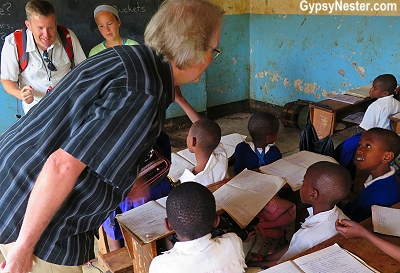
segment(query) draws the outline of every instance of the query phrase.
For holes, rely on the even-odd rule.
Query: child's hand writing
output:
[[[365,228],[356,222],[351,220],[347,220],[345,219],[341,220],[337,219],[335,224],[336,230],[342,235],[346,238],[352,238],[365,237],[365,236],[368,232]]]

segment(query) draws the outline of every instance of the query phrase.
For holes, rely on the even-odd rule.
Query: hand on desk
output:
[[[336,230],[346,238],[356,238],[360,237],[365,239],[369,241],[388,255],[400,262],[400,246],[388,242],[381,238],[377,236],[373,233],[367,230],[361,225],[356,222],[349,220],[336,220]]]

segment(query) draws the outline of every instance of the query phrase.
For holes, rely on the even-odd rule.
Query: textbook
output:
[[[370,97],[369,93],[371,86],[372,85],[367,85],[354,89],[349,90],[344,92],[344,94],[349,94],[347,95],[355,96],[359,97],[364,98]]]
[[[378,271],[369,266],[359,258],[353,254],[343,249],[339,245],[335,244],[328,247],[293,260],[294,261],[289,260],[262,271],[259,273],[284,273],[288,272],[293,273],[319,273],[321,272],[338,273],[348,272],[357,273],[379,272]]]
[[[194,153],[191,153],[187,148],[176,153],[171,153],[171,165],[170,170],[168,176],[174,183],[178,182],[183,173],[185,169],[190,169],[196,166],[197,162]],[[233,156],[235,149],[236,145],[246,139],[247,136],[236,133],[231,134],[227,135],[221,137],[221,143],[227,154],[228,159]]]
[[[372,213],[372,220],[373,228],[374,232],[375,232],[387,235],[396,236],[400,237],[400,209],[384,207],[378,205],[374,205],[371,207]]]
[[[145,243],[149,243],[155,240],[165,237],[174,233],[175,232],[167,230],[164,224],[164,219],[167,217],[166,212],[166,201],[167,197],[164,197],[154,201],[150,201],[138,207],[132,209],[121,214],[117,214],[116,217],[120,225],[125,227],[128,231],[136,236],[140,239]]]
[[[353,96],[352,95],[340,94],[328,94],[327,98],[330,99],[339,101],[351,104],[354,104],[363,100],[365,98]]]
[[[245,169],[222,186],[213,193],[216,200],[217,211],[221,208],[231,216],[242,229],[246,227],[262,209],[282,187],[286,183],[283,178],[272,175],[265,174]]]
[[[274,162],[264,166],[258,167],[262,172],[273,175],[283,177],[285,180],[291,187],[294,192],[300,189],[303,183],[303,179],[305,174],[308,167],[313,164],[320,161],[327,161],[337,163],[337,161],[331,157],[315,153],[308,151],[301,151],[286,157],[278,160]]]

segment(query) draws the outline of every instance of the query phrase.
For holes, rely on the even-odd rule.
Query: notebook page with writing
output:
[[[258,167],[262,172],[273,175],[283,177],[290,186],[293,191],[300,189],[303,183],[304,175],[307,169],[303,167],[290,162],[284,159],[280,159],[270,164],[264,166]]]
[[[286,160],[297,165],[307,168],[313,164],[320,161],[327,161],[335,163],[339,163],[336,160],[331,157],[307,151],[304,150],[297,153],[296,153],[284,158]]]
[[[365,266],[351,255],[341,248],[336,244],[335,244],[323,249],[298,258],[293,261],[306,273],[318,273],[322,272],[337,273],[349,272],[356,273],[361,273],[374,272]]]
[[[245,169],[220,188],[214,192],[217,207],[224,209],[237,223],[242,228],[246,227],[261,210],[266,205],[285,183],[283,179],[279,177],[263,174]]]
[[[378,233],[400,237],[400,209],[391,208],[379,206],[374,204],[371,208],[372,212],[372,216],[373,230]]]
[[[258,273],[304,273],[294,262],[289,260],[289,261],[284,262],[269,268]]]
[[[236,145],[244,141],[245,141],[246,137],[247,136],[236,133],[231,133],[233,134],[226,135],[221,137],[221,142],[223,145],[226,151],[228,158],[232,157],[235,151]]]
[[[166,217],[166,209],[156,201],[149,201],[149,202],[118,215],[116,217],[118,221],[144,242],[147,243],[167,235],[172,232],[169,232],[164,225],[164,220]]]
[[[197,165],[197,163],[196,159],[195,154],[191,152],[186,148],[186,149],[179,151],[176,153],[178,154],[188,161],[193,165]]]

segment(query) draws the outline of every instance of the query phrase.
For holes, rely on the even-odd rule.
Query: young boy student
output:
[[[400,246],[395,245],[388,242],[377,236],[371,232],[367,230],[361,225],[354,221],[348,220],[337,220],[336,225],[336,230],[346,238],[363,238],[369,241],[380,249],[388,255],[392,257],[398,261],[400,261]]]
[[[364,189],[360,192],[358,196],[346,204],[343,208],[343,212],[352,220],[359,222],[371,216],[371,205],[390,206],[400,201],[399,185],[395,175],[395,169],[389,165],[392,161],[400,152],[400,137],[392,131],[380,128],[372,128],[362,134],[355,158],[355,164],[358,170],[368,173],[369,177],[364,184]]]
[[[203,118],[193,123],[189,131],[187,138],[187,145],[189,151],[195,154],[197,165],[190,169],[186,169],[179,179],[181,182],[194,181],[206,186],[224,179],[227,172],[228,164],[228,160],[226,151],[220,143],[221,135],[221,130],[218,124],[214,121]]]
[[[300,196],[303,203],[309,204],[313,207],[308,208],[310,216],[302,223],[301,227],[293,236],[289,245],[265,257],[263,261],[257,264],[260,265],[273,266],[290,258],[336,235],[335,223],[337,219],[349,219],[336,205],[340,201],[348,195],[351,185],[351,177],[348,171],[341,165],[325,161],[320,161],[312,165],[308,168],[304,177],[304,181],[300,191]]]
[[[378,127],[386,129],[391,129],[388,116],[395,113],[400,112],[400,101],[394,97],[395,93],[398,92],[396,78],[390,74],[383,74],[374,79],[369,94],[371,98],[378,98],[367,109],[360,125],[359,125],[362,130],[363,131],[347,139],[336,148],[334,152],[334,158],[342,165],[348,168],[354,179],[355,171],[354,158],[362,132],[370,129],[374,127]]]
[[[241,240],[235,233],[227,233],[219,237],[211,238],[211,229],[218,226],[219,222],[219,217],[216,213],[216,208],[214,196],[207,188],[200,184],[195,182],[188,182],[179,185],[171,191],[167,199],[166,206],[167,217],[165,220],[165,224],[168,229],[175,231],[179,239],[171,250],[167,251],[153,259],[150,265],[149,273],[192,273],[219,272],[234,273],[245,272],[246,265]]]
[[[279,120],[275,115],[265,112],[255,112],[250,118],[248,124],[248,129],[249,133],[252,138],[252,142],[242,142],[237,145],[235,149],[235,162],[234,171],[236,175],[246,168],[250,170],[265,165],[269,164],[283,157],[280,151],[274,144],[277,139],[279,128]]]

